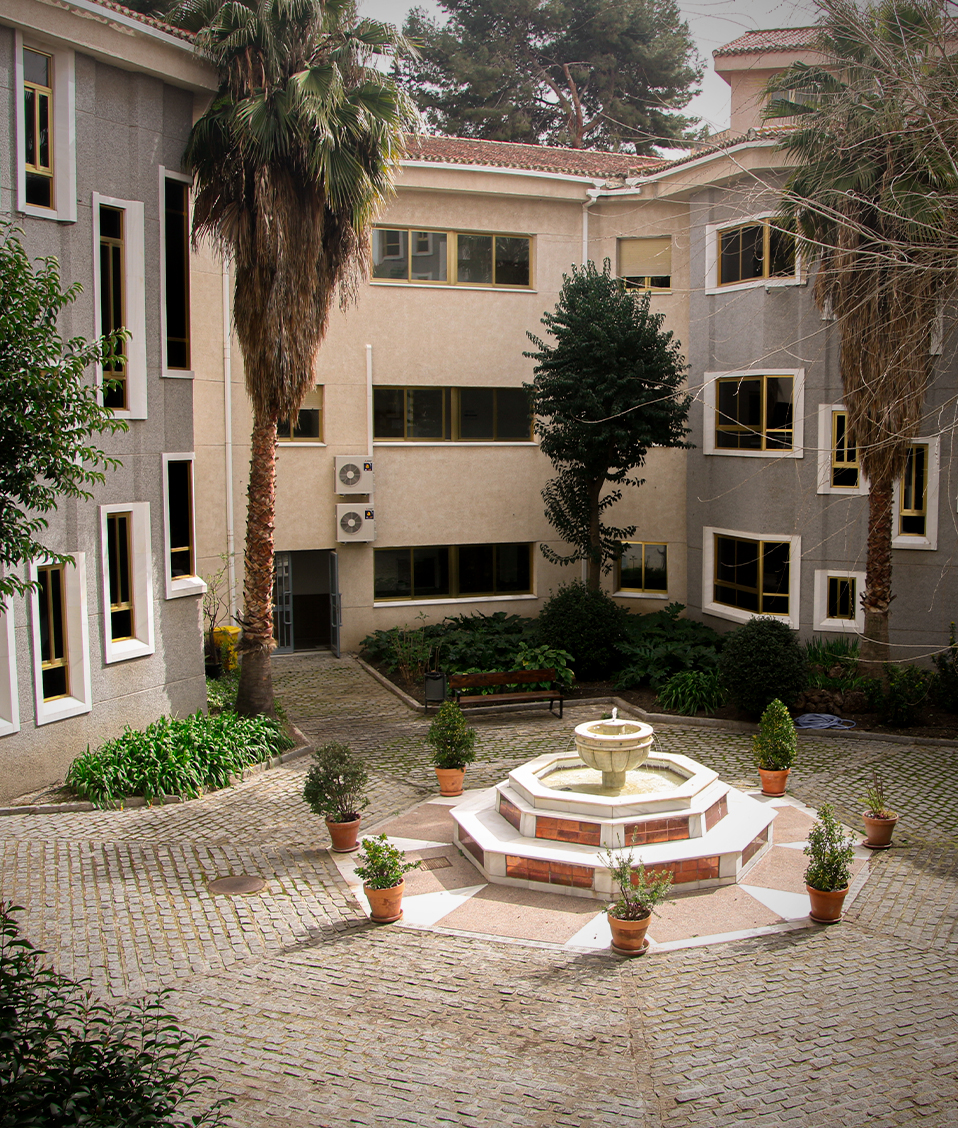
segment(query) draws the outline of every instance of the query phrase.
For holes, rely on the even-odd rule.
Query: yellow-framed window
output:
[[[795,241],[793,235],[775,228],[769,219],[727,228],[718,231],[718,285],[726,285],[765,278],[794,276],[795,270]]]
[[[54,208],[53,85],[53,57],[25,46],[23,52],[24,152],[26,203],[39,207]]]
[[[391,387],[377,386],[374,390],[374,438],[378,441],[528,442],[533,439],[533,422],[527,394],[523,388],[505,387]]]
[[[858,489],[860,482],[860,466],[857,449],[850,435],[847,412],[843,410],[832,411],[831,446],[831,484],[833,488]]]
[[[517,543],[375,549],[374,554],[374,599],[379,600],[400,600],[484,597],[532,593],[532,543]]]
[[[189,184],[168,176],[164,182],[164,227],[166,340],[166,367],[173,370],[188,370],[191,366],[191,332],[189,246]]]
[[[307,442],[322,443],[324,439],[324,386],[315,386],[306,396],[294,422],[287,419],[279,419],[277,426],[277,437],[280,442]]]
[[[671,290],[672,262],[672,245],[670,236],[655,237],[623,238],[617,239],[618,276],[627,288],[646,290]]]
[[[125,243],[124,236],[125,218],[123,209],[101,204],[99,208],[100,304],[100,327],[103,335],[108,335],[125,326]],[[125,341],[118,341],[111,361],[103,366],[103,379],[111,385],[104,389],[104,406],[118,410],[129,409]]]
[[[622,554],[618,563],[618,589],[624,591],[660,594],[668,594],[668,551],[667,544],[658,542],[627,542],[622,544]]]
[[[856,618],[857,600],[857,582],[855,577],[833,576],[827,576],[827,594],[826,617],[831,620],[842,620],[854,622]]]
[[[901,482],[898,535],[926,536],[927,528],[928,506],[928,444],[914,444],[909,449]]]
[[[169,523],[170,561],[170,577],[174,580],[195,575],[195,556],[193,510],[193,464],[191,460],[170,460],[167,464],[167,492]]]
[[[64,567],[60,565],[48,565],[37,568],[38,594],[37,604],[39,623],[42,692],[44,701],[70,696],[70,674],[67,656],[67,634]]]
[[[413,282],[427,284],[530,288],[532,284],[531,261],[532,236],[478,232],[377,227],[372,230],[372,281]]]
[[[774,451],[791,450],[793,443],[793,407],[794,379],[790,376],[751,375],[745,376],[724,377],[717,380],[715,436],[716,448],[723,450]]]
[[[110,637],[114,642],[135,638],[136,630],[133,589],[132,532],[132,513],[120,512],[107,514],[107,541],[109,592],[109,623]]]
[[[713,592],[714,602],[758,614],[789,615],[790,543],[754,540],[715,534]]]

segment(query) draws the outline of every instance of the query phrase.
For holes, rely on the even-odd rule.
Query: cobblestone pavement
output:
[[[638,1128],[800,1124],[820,1128],[922,1124],[942,1128],[958,1122],[958,756],[954,748],[835,736],[802,737],[790,791],[812,807],[830,799],[855,827],[872,766],[880,765],[900,818],[895,849],[874,857],[872,875],[843,924],[626,961],[602,953],[581,955],[541,945],[369,926],[327,858],[325,829],[298,798],[308,760],[298,760],[193,803],[120,812],[17,815],[0,819],[0,896],[23,906],[23,929],[67,975],[89,975],[102,995],[125,996],[171,986],[170,1005],[189,1029],[211,1035],[205,1058],[221,1090],[237,1097],[232,1120],[242,1128],[311,1128],[336,1125],[581,1126],[624,1124]],[[347,740],[368,760],[373,782],[369,827],[411,806],[436,787],[423,740],[428,723],[367,675],[355,661],[315,655],[276,659],[276,684],[291,716],[312,741]],[[576,705],[560,721],[544,709],[475,714],[480,756],[468,773],[471,786],[490,785],[516,764],[547,750],[569,746],[573,726],[602,708]],[[732,784],[755,784],[748,735],[671,724],[658,728],[658,747],[707,762]],[[213,896],[206,885],[213,878],[243,872],[267,878],[265,891],[246,897]]]

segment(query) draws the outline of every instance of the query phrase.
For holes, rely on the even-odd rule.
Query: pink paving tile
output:
[[[769,852],[755,867],[748,871],[742,884],[796,893],[805,893],[804,873],[809,860],[800,849],[775,846]],[[855,859],[851,866],[852,880],[859,871],[864,863]]]
[[[407,860],[423,859],[432,864],[429,868],[422,868],[410,871],[406,875],[406,894],[414,895],[461,888],[482,884],[484,880],[482,874],[453,847],[427,849],[422,851],[407,851]]]
[[[452,843],[453,839],[453,830],[454,824],[450,814],[450,808],[446,805],[427,802],[420,806],[383,825],[378,831],[393,836]]]
[[[603,903],[589,899],[537,892],[515,887],[489,885],[438,922],[438,927],[486,933],[502,936],[564,944],[604,908]]]
[[[762,927],[779,922],[783,919],[736,886],[723,886],[710,890],[678,897],[671,903],[660,907],[652,920],[649,931],[650,938],[660,943]]]
[[[814,824],[814,818],[798,808],[788,805],[775,808],[777,814],[773,824],[773,837],[776,844],[805,841],[809,830]]]

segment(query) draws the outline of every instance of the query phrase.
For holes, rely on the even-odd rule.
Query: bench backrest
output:
[[[556,668],[533,670],[520,670],[508,672],[495,672],[459,675],[451,675],[448,680],[450,687],[454,689],[527,683],[550,682],[556,680]]]

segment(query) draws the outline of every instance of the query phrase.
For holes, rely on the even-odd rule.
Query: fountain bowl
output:
[[[603,787],[615,789],[625,787],[626,773],[644,762],[648,758],[654,739],[653,727],[641,721],[616,719],[615,714],[612,719],[607,719],[585,722],[575,727],[575,738],[576,750],[581,760],[589,767],[602,773]]]

